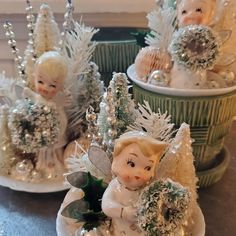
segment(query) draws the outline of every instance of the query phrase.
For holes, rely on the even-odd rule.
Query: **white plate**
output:
[[[127,69],[127,74],[130,79],[136,84],[142,88],[152,92],[155,92],[161,94],[175,96],[186,96],[190,97],[203,96],[213,96],[226,94],[232,92],[236,90],[236,86],[229,87],[225,88],[215,89],[187,89],[189,90],[183,89],[178,89],[174,88],[164,87],[157,86],[150,84],[144,82],[139,79],[136,73],[134,64]]]
[[[38,183],[36,183],[26,182],[14,179],[12,177],[8,176],[4,176],[0,175],[0,185],[14,190],[27,192],[38,193],[46,193],[62,191],[68,189],[69,189],[69,185],[65,183],[64,177],[58,178],[54,180],[45,180]]]
[[[67,193],[63,202],[57,215],[56,224],[57,235],[60,236],[75,236],[76,229],[77,231],[81,225],[82,224],[76,223],[76,220],[69,219],[60,215],[63,208],[71,202],[80,199],[83,195],[84,194],[80,190],[73,188]],[[200,208],[201,207],[197,207],[196,210],[193,215],[194,227],[192,230],[192,236],[204,236],[205,234],[205,224],[204,217]]]

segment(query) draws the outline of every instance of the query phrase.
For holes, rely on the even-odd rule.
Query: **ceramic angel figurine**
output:
[[[65,60],[58,52],[54,51],[49,51],[42,54],[38,59],[35,64],[34,71],[34,80],[35,92],[26,87],[24,90],[23,95],[35,103],[44,105],[53,108],[57,112],[59,124],[59,131],[58,135],[57,140],[54,144],[40,148],[37,154],[37,162],[36,169],[46,172],[47,176],[56,175],[62,171],[63,167],[63,148],[67,142],[65,133],[67,125],[67,118],[65,113],[64,108],[69,102],[69,97],[64,90],[64,84],[67,77],[67,64]]]
[[[197,64],[194,62],[188,63],[192,66],[189,69],[185,64],[188,59],[182,58],[177,55],[177,57],[175,56],[176,46],[173,49],[173,45],[178,45],[177,47],[180,48],[183,42],[193,42],[195,36],[192,36],[194,33],[191,27],[188,39],[179,40],[184,35],[183,31],[188,32],[188,26],[208,26],[212,21],[214,13],[215,7],[215,0],[209,0],[211,1],[203,0],[204,1],[192,0],[189,1],[185,0],[178,0],[177,3],[177,18],[179,30],[174,34],[172,42],[169,48],[171,52],[173,60],[175,62],[171,72],[171,76],[170,87],[184,89],[196,89],[201,88],[205,86],[206,78],[207,77],[205,68],[203,69],[197,68],[193,68],[192,64]],[[185,58],[195,58],[195,55],[199,54],[203,54],[203,51],[198,49],[201,47],[200,42],[199,45],[185,45],[182,47],[190,49],[187,51],[192,53],[188,56]],[[182,52],[182,56],[187,53]],[[196,41],[200,41],[197,38]]]
[[[141,132],[129,132],[121,136],[115,143],[112,167],[112,172],[116,177],[111,181],[102,198],[102,210],[107,216],[111,217],[114,228],[114,234],[118,236],[123,235],[142,235],[141,231],[136,223],[137,210],[136,205],[138,199],[141,191],[144,187],[148,185],[154,176],[156,167],[164,151],[166,144],[148,136]]]

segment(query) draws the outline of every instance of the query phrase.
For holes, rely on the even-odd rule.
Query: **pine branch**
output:
[[[151,110],[150,106],[146,100],[143,105],[139,104],[137,109],[135,111],[135,115],[136,119],[133,125],[131,125],[127,128],[130,130],[134,130],[145,131],[152,137],[168,143],[170,143],[172,139],[172,135],[176,132],[174,130],[173,132],[174,124],[170,123],[171,119],[172,118],[166,114],[168,113],[161,114],[160,110],[156,113],[155,113]]]
[[[83,24],[79,24],[78,22],[75,22],[75,27],[73,31],[67,32],[65,42],[65,46],[63,50],[64,55],[68,58],[69,64],[70,66],[71,64],[71,78],[75,78],[78,74],[83,74],[87,72],[89,67],[89,63],[91,60],[92,54],[95,49],[97,43],[96,42],[92,42],[92,38],[98,31],[93,28],[84,26]]]
[[[172,37],[172,35],[175,29],[175,23],[176,15],[175,11],[171,8],[167,9],[160,9],[150,12],[147,16],[149,22],[148,23],[149,28],[151,29],[151,33],[146,36],[146,42],[148,45],[156,47],[162,49],[167,49]]]

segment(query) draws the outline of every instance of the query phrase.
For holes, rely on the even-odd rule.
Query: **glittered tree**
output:
[[[164,178],[170,178],[174,181],[179,183],[184,186],[188,188],[191,194],[191,207],[189,208],[193,210],[194,205],[196,204],[197,194],[196,190],[197,186],[197,179],[195,171],[194,162],[194,157],[192,151],[192,140],[190,136],[190,129],[188,124],[183,123],[179,129],[174,140],[172,142],[170,147],[168,151],[161,161],[158,167],[156,174],[157,179]],[[193,213],[190,209],[189,214]]]
[[[24,54],[25,54],[24,60],[23,64],[25,65],[25,71],[27,75],[27,80],[31,88],[31,82],[32,78],[35,59],[47,51],[54,50],[59,46],[60,38],[60,31],[58,26],[55,20],[52,12],[50,8],[47,4],[42,4],[35,23],[34,25],[34,17],[30,11],[32,7],[28,5],[28,14],[27,16],[29,32],[30,30],[28,44]]]
[[[120,136],[134,120],[134,104],[128,91],[128,81],[126,75],[123,73],[114,73],[113,77],[106,92],[100,105],[100,111],[97,122],[100,130],[100,132],[103,137],[104,142],[107,146],[112,145],[112,140]]]
[[[35,52],[38,58],[42,53],[43,53],[47,51],[54,50],[58,47],[60,40],[60,32],[57,24],[55,20],[52,12],[50,8],[47,4],[43,4],[40,8],[40,10],[36,21],[34,33],[35,32],[34,42]]]

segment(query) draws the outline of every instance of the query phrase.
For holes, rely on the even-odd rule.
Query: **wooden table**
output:
[[[52,236],[56,235],[55,222],[58,209],[65,196],[66,192],[62,192],[49,194],[37,194],[18,192],[2,187],[0,187],[0,236]],[[226,172],[221,181],[210,187],[199,191],[199,202],[205,217],[206,225],[206,236],[236,236],[236,169],[236,122],[234,122],[230,134],[227,138],[226,145],[229,149],[231,153],[231,162]]]

